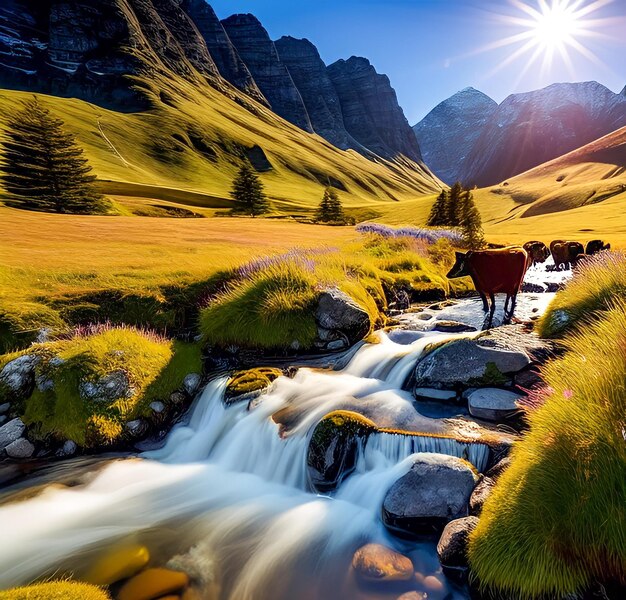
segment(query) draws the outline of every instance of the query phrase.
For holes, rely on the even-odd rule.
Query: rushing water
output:
[[[161,449],[146,453],[139,459],[116,461],[101,471],[90,483],[74,488],[52,486],[34,498],[0,507],[0,527],[4,536],[0,549],[0,588],[26,583],[38,578],[73,573],[78,579],[95,559],[119,544],[131,542],[147,545],[156,564],[166,564],[172,557],[192,575],[203,597],[233,600],[270,600],[364,598],[397,598],[398,591],[428,589],[430,598],[463,598],[462,592],[449,588],[429,544],[407,544],[390,537],[379,520],[384,492],[411,466],[410,454],[419,451],[437,451],[460,455],[469,452],[468,458],[481,467],[485,461],[484,448],[479,443],[468,449],[459,443],[376,433],[360,455],[355,471],[330,499],[307,491],[306,456],[309,436],[316,423],[331,410],[358,407],[366,416],[439,432],[442,422],[419,415],[403,384],[427,343],[442,334],[426,333],[408,345],[397,344],[381,333],[381,343],[362,346],[345,369],[335,372],[301,368],[293,379],[279,377],[272,390],[249,408],[243,403],[228,407],[222,402],[226,379],[213,380],[194,403],[187,422],[174,428]],[[349,567],[354,550],[367,541],[379,541],[404,551],[415,561],[416,580],[391,594],[359,588]]]

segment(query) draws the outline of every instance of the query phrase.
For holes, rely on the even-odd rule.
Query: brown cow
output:
[[[561,271],[561,265],[563,266],[563,270],[567,270],[571,267],[575,266],[578,260],[578,257],[585,254],[584,247],[580,242],[574,241],[555,240],[550,243],[550,250],[553,256],[555,267],[557,271]]]
[[[589,255],[593,255],[603,251],[610,250],[611,248],[611,243],[606,243],[602,240],[592,240],[587,243],[585,250],[585,254]]]
[[[528,256],[526,251],[520,247],[509,247],[501,249],[472,251],[465,253],[457,252],[455,264],[447,275],[448,278],[467,276],[472,278],[474,285],[482,300],[485,313],[489,313],[488,328],[492,324],[495,308],[495,294],[500,293],[506,294],[506,301],[504,307],[505,321],[510,321],[515,311],[517,295],[521,287],[527,267]]]
[[[523,245],[524,250],[528,253],[529,266],[534,266],[540,263],[544,263],[551,254],[547,246],[542,241],[529,241]]]

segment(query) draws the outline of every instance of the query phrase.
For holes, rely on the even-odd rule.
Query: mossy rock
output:
[[[225,395],[225,403],[229,405],[238,402],[249,401],[257,397],[267,391],[274,381],[283,374],[280,369],[269,367],[261,367],[248,370],[236,372],[227,384]]]
[[[314,491],[325,493],[333,490],[355,469],[359,444],[365,442],[371,433],[377,431],[376,425],[370,420],[356,412],[339,410],[330,413],[323,418],[314,429],[309,445],[307,455],[307,467],[309,482]]]
[[[78,582],[70,581],[57,581],[16,588],[4,591],[0,591],[0,600],[110,600],[110,595],[103,590],[95,586]]]

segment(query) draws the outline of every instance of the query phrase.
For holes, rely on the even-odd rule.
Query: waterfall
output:
[[[195,400],[186,421],[175,426],[161,449],[144,453],[140,458],[115,462],[103,469],[91,482],[74,488],[50,487],[34,498],[0,506],[0,525],[4,535],[0,550],[0,588],[65,573],[80,575],[107,549],[125,540],[148,545],[153,555],[166,561],[174,554],[182,554],[209,577],[218,577],[223,600],[291,599],[300,597],[338,599],[351,597],[353,583],[346,577],[353,552],[366,541],[400,544],[388,535],[380,520],[380,508],[387,488],[410,468],[413,452],[439,452],[465,457],[481,469],[486,459],[486,447],[481,444],[465,444],[439,437],[373,434],[359,455],[355,471],[330,498],[317,496],[306,490],[306,454],[311,431],[323,416],[336,409],[356,410],[378,421],[405,422],[421,431],[442,433],[442,422],[418,414],[410,394],[400,388],[428,343],[456,336],[430,333],[408,345],[397,344],[381,331],[378,344],[364,344],[344,369],[338,372],[301,368],[292,379],[280,376],[269,391],[250,407],[243,403],[226,406],[223,401],[227,379],[214,379]],[[443,579],[435,561],[419,559],[425,573],[441,579],[441,593],[429,594],[429,598],[460,597]]]

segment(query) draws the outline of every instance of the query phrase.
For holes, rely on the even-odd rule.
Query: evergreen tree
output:
[[[463,197],[463,188],[460,182],[457,181],[450,189],[448,197],[447,208],[446,225],[454,227],[461,225],[461,208]]]
[[[459,214],[460,220],[459,224],[461,228],[465,245],[471,249],[479,249],[485,245],[484,235],[480,213],[474,202],[472,192],[468,189],[462,191],[460,199]]]
[[[316,215],[316,219],[321,222],[340,222],[344,221],[344,216],[342,204],[335,190],[330,186],[325,189],[323,197],[318,207]]]
[[[241,167],[233,182],[231,193],[229,193],[236,204],[232,212],[248,214],[253,217],[267,213],[270,209],[268,200],[263,190],[263,185],[258,176],[254,171],[252,165],[246,160]]]
[[[1,144],[3,152],[0,179],[5,189],[20,205],[31,209],[62,213],[96,213],[105,211],[107,204],[94,185],[95,177],[82,150],[78,145],[73,135],[65,131],[63,122],[54,116],[35,98],[22,103],[24,107],[9,117],[4,138]]]
[[[447,190],[442,190],[440,194],[433,204],[431,210],[427,223],[427,225],[432,227],[439,226],[444,226],[448,225],[449,195]]]

